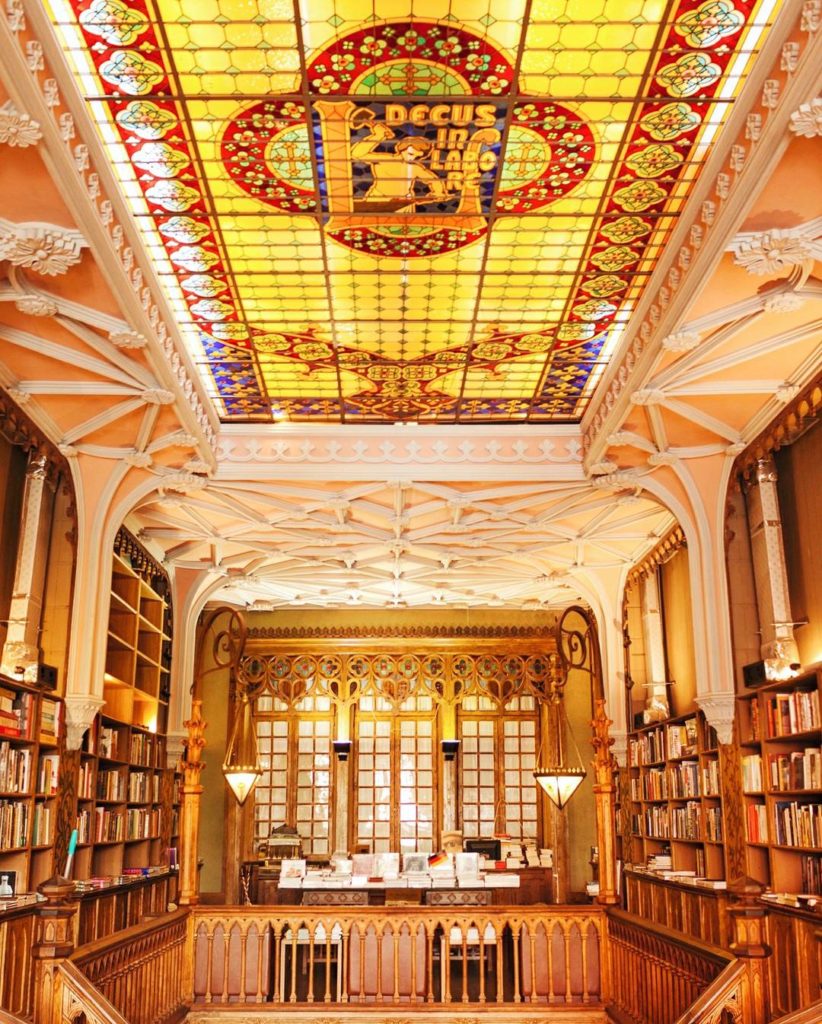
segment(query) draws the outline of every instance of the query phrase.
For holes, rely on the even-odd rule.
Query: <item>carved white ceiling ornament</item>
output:
[[[790,115],[790,129],[795,135],[806,138],[812,138],[822,136],[822,97],[817,97],[802,105]]]
[[[147,339],[141,334],[135,331],[127,330],[122,330],[109,333],[109,339],[116,348],[125,350],[140,349],[144,348],[147,344]]]
[[[0,144],[6,144],[11,147],[24,148],[37,144],[42,139],[42,131],[39,123],[31,118],[27,114],[19,112],[10,100],[0,107]]]
[[[822,217],[814,221],[789,229],[774,229],[764,232],[747,232],[738,234],[731,242],[729,249],[734,255],[734,262],[752,274],[760,276],[779,272],[818,259],[822,259]]]
[[[783,291],[769,296],[764,299],[763,307],[766,313],[779,314],[793,312],[799,310],[804,305],[806,300],[801,296],[792,291]]]
[[[682,329],[666,336],[662,340],[661,344],[663,349],[678,353],[691,351],[699,345],[700,339],[699,333],[695,331],[686,329]]]
[[[47,276],[57,276],[63,274],[80,261],[83,248],[88,244],[79,231],[36,222],[15,223],[0,219],[0,260],[7,260],[13,264]]]
[[[15,306],[18,311],[32,316],[47,317],[55,316],[58,311],[58,306],[55,301],[44,296],[31,294],[32,295],[25,295],[15,300]]]

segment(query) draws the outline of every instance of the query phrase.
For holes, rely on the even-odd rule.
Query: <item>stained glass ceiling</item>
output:
[[[779,0],[426,0],[54,0],[50,13],[187,343],[224,421],[427,422],[567,422],[579,420],[687,198],[779,5]]]

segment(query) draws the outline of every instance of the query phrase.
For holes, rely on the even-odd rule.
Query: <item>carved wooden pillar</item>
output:
[[[74,884],[66,879],[55,877],[40,885],[39,890],[46,898],[46,903],[39,906],[36,913],[35,938],[32,953],[34,964],[34,1024],[59,1024],[61,1017],[55,982],[58,962],[69,956],[73,950],[73,920],[78,904],[67,902],[74,891]]]
[[[204,733],[207,723],[201,718],[202,700],[193,699],[191,718],[184,723],[188,731],[186,756],[182,763],[184,777],[181,792],[181,815],[179,904],[185,906],[195,905],[199,902],[198,849],[200,798],[203,791],[200,778],[204,764],[201,759],[205,742]]]
[[[771,947],[766,943],[767,931],[767,909],[758,903],[758,898],[764,890],[763,886],[749,879],[742,879],[729,885],[729,894],[733,902],[728,908],[731,925],[732,940],[730,946],[731,952],[747,961],[750,991],[748,1008],[743,1008],[745,1024],[761,1024],[770,1019],[767,994],[767,973],[766,960],[771,954]]]
[[[13,591],[9,611],[8,629],[0,664],[0,671],[13,678],[32,683],[37,683],[40,658],[39,637],[42,615],[43,596],[54,495],[53,481],[49,480],[49,463],[47,457],[38,453],[31,455],[26,473]]]
[[[599,892],[596,901],[602,904],[613,904],[618,903],[616,871],[615,796],[615,775],[617,764],[611,750],[614,741],[609,734],[610,721],[605,710],[606,700],[597,697],[592,723],[593,731],[592,744],[595,752],[594,763],[595,778],[593,788],[595,799],[598,844],[599,848]]]

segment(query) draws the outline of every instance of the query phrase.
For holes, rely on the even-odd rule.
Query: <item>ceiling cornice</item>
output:
[[[526,425],[448,426],[401,424],[390,426],[366,425],[358,426],[279,424],[264,432],[259,426],[224,426],[218,437],[219,480],[247,479],[252,468],[255,480],[290,479],[337,479],[362,480],[402,478],[458,481],[511,480],[513,470],[517,480],[580,481],[585,478],[582,466],[582,439],[578,426],[539,427]]]

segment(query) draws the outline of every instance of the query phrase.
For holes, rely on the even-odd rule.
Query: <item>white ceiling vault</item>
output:
[[[389,480],[348,483],[292,481],[216,480],[195,494],[151,496],[136,510],[142,539],[162,547],[169,561],[224,577],[221,599],[264,610],[293,605],[365,607],[469,607],[546,608],[579,600],[587,572],[634,563],[672,526],[673,518],[652,499],[628,492],[617,498],[586,481],[453,483]]]

